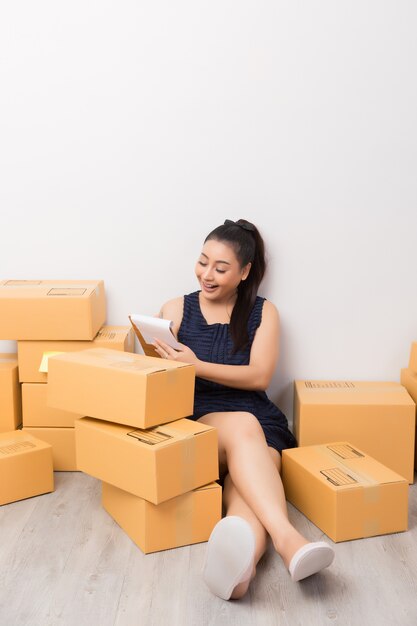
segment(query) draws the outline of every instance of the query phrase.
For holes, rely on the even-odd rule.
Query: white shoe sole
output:
[[[249,523],[241,517],[235,516],[227,516],[218,522],[211,533],[208,543],[203,575],[206,584],[213,593],[223,599],[228,600],[237,585],[250,579],[254,564],[255,548],[255,536]]]
[[[297,582],[314,574],[329,566],[333,562],[334,556],[334,550],[326,542],[312,542],[304,546],[297,551],[291,560],[289,567],[290,574],[293,581]]]

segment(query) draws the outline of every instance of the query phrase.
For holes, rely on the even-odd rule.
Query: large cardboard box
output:
[[[56,471],[77,471],[75,447],[75,428],[48,427],[50,428],[23,427],[23,431],[51,445],[53,458],[53,469]]]
[[[15,430],[22,423],[21,397],[21,393],[18,378],[18,366],[17,355],[12,353],[0,353],[0,432],[6,432]]]
[[[215,482],[156,505],[107,483],[102,483],[102,504],[106,510],[144,553],[154,552],[207,541],[215,525],[221,519],[222,507],[222,491],[220,485]]]
[[[405,368],[401,370],[401,383],[407,390],[413,400],[417,405],[417,374],[409,368]],[[417,434],[416,432],[415,445],[414,468],[417,469]]]
[[[104,349],[91,349],[85,351],[56,355],[49,359],[48,390],[48,405],[54,407],[96,418],[142,428],[149,428],[159,424],[177,420],[193,414],[193,406],[195,371],[194,366],[173,361]]]
[[[93,348],[105,348],[122,351],[130,352],[134,352],[134,333],[132,328],[127,326],[103,326],[92,341],[18,341],[18,350],[19,378],[20,382],[31,382],[46,383],[48,379],[47,371],[39,371],[42,363],[42,369],[48,369],[47,356],[58,352],[63,353],[75,351],[80,351]]]
[[[24,427],[56,427],[73,428],[76,419],[84,416],[58,409],[54,409],[47,406],[47,383],[22,383],[22,418]]]
[[[54,484],[52,454],[52,450],[50,445],[19,430],[0,434],[0,505],[54,491]]]
[[[147,430],[134,429],[121,425],[85,417],[75,422],[77,469],[156,504],[200,487],[218,479],[218,454],[216,429],[199,422],[184,419]]]
[[[106,318],[106,305],[103,281],[73,280],[2,280],[0,284],[0,339],[21,340],[92,340],[103,325]]]
[[[282,478],[287,499],[335,542],[404,531],[408,528],[408,484],[405,479],[347,442],[338,442],[325,445],[311,446],[284,450],[282,457]]]
[[[412,345],[410,355],[409,364],[409,368],[413,373],[417,373],[417,342],[413,342]]]
[[[414,478],[415,404],[401,384],[390,382],[306,381],[296,381],[295,386],[294,411],[294,433],[300,446],[305,446],[341,440],[347,440],[412,483]]]

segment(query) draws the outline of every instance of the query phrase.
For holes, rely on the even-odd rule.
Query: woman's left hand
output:
[[[184,344],[180,344],[180,350],[174,349],[170,346],[162,341],[154,338],[153,343],[156,353],[163,358],[167,359],[195,365],[198,363],[198,359],[194,352]]]

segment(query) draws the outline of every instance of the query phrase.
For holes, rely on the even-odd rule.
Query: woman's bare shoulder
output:
[[[279,312],[276,306],[270,301],[265,299],[263,304],[262,315],[262,319],[271,320],[275,320],[279,321]]]

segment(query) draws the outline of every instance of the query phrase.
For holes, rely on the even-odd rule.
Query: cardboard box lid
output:
[[[51,357],[51,361],[58,360],[73,363],[84,364],[106,369],[128,370],[135,375],[146,376],[159,373],[186,367],[194,367],[189,364],[132,353],[123,352],[102,348],[93,348],[91,349],[75,352],[69,352]]]
[[[406,479],[374,459],[346,441],[283,450],[283,455],[289,457],[308,471],[334,491],[341,491],[349,489],[366,488],[372,488],[379,485],[399,482],[408,484]]]
[[[354,405],[361,404],[389,404],[411,406],[410,398],[403,386],[399,383],[394,382],[366,381],[327,381],[323,380],[315,381],[295,381],[295,386],[296,392],[301,403],[305,402],[309,404],[327,404],[331,405],[348,404]]]
[[[0,281],[0,298],[8,299],[26,299],[37,298],[47,296],[65,296],[84,299],[89,297],[98,287],[103,285],[103,280],[6,280]]]
[[[147,429],[133,428],[128,426],[87,417],[83,417],[75,422],[75,428],[86,426],[100,431],[143,449],[157,451],[179,441],[183,441],[206,432],[214,430],[214,427],[185,418],[177,421]]]
[[[0,433],[0,459],[27,454],[34,451],[36,449],[40,449],[51,448],[51,445],[21,430]]]
[[[17,367],[18,362],[17,358],[17,354],[13,353],[0,353],[0,370],[11,370]]]

